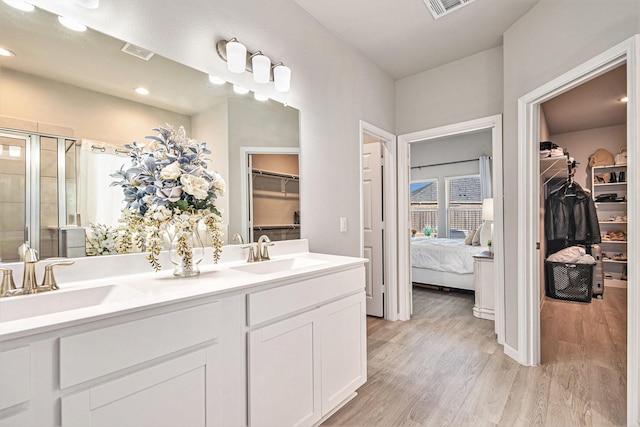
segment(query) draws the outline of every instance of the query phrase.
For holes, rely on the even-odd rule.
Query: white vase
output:
[[[189,229],[188,230],[176,232],[171,240],[171,244],[169,252],[169,256],[170,260],[175,266],[173,273],[175,276],[186,277],[200,275],[199,264],[203,260],[204,252],[204,246],[197,230]]]

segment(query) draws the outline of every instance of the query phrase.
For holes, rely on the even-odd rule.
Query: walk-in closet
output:
[[[574,400],[565,397],[577,394],[591,402],[593,424],[599,419],[618,420],[620,424],[626,424],[627,284],[627,271],[626,156],[626,66],[622,65],[542,104],[540,112],[540,260],[541,293],[540,310],[541,363],[551,377],[550,393],[570,406]]]

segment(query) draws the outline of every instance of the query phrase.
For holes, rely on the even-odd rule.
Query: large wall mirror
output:
[[[183,126],[190,137],[207,143],[213,162],[210,167],[222,175],[228,185],[225,196],[219,199],[218,207],[222,210],[226,242],[236,233],[250,239],[246,222],[248,205],[241,190],[243,176],[247,176],[242,148],[252,147],[269,152],[269,148],[299,150],[299,111],[271,100],[257,101],[251,94],[237,95],[230,84],[214,85],[207,74],[167,59],[96,31],[74,32],[60,25],[56,16],[37,8],[32,12],[22,12],[0,1],[0,45],[12,51],[14,56],[0,58],[0,261],[8,262],[17,260],[19,245],[26,240],[39,249],[42,258],[57,256],[80,256],[84,253],[69,231],[93,224],[113,226],[122,207],[121,189],[108,186],[114,180],[109,175],[130,161],[124,152],[124,144],[145,141],[144,137],[153,133],[152,128],[166,125]],[[150,93],[142,96],[133,90],[144,86]]]

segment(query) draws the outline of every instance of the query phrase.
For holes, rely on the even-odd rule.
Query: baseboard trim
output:
[[[504,353],[511,358],[520,364],[523,364],[520,360],[519,353],[517,350],[505,343],[504,346]]]

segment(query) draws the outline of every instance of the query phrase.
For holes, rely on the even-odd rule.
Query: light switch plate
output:
[[[346,232],[347,230],[347,218],[345,217],[341,217],[340,220],[340,232]]]

